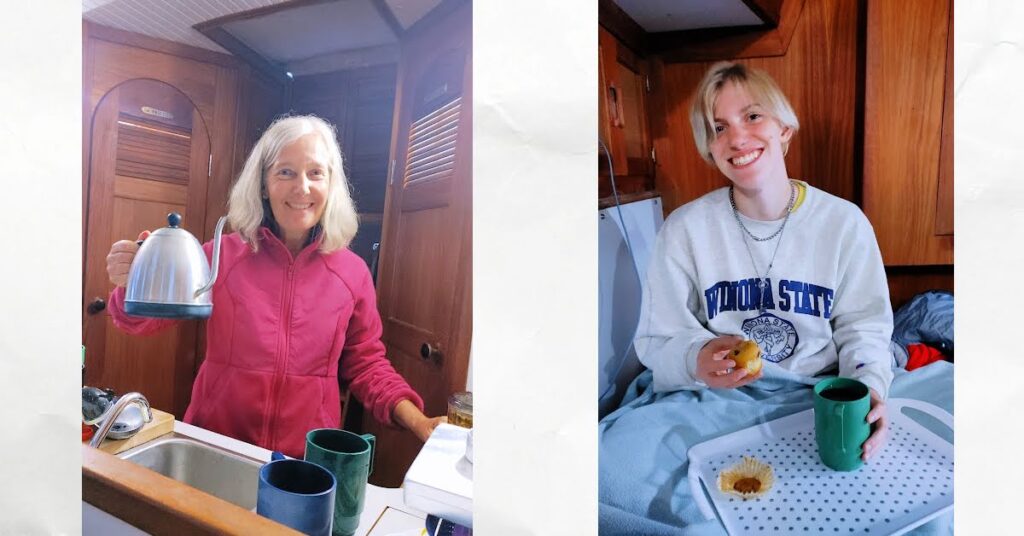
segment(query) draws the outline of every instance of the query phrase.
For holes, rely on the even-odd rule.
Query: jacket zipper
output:
[[[286,372],[290,341],[290,332],[288,325],[291,314],[295,260],[291,258],[287,271],[285,284],[284,305],[281,322],[281,327],[283,335],[283,347],[280,347],[276,362],[275,376],[271,394],[271,410],[265,422],[264,434],[265,439],[264,444],[269,444],[272,450],[277,450],[277,440],[270,441],[271,430],[275,427],[271,425],[277,422],[279,406],[278,399],[285,372]]]

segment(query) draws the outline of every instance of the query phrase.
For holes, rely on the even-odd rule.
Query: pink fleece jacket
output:
[[[190,403],[184,417],[185,422],[297,458],[302,458],[308,430],[340,426],[339,377],[380,423],[392,425],[392,410],[401,400],[408,399],[423,411],[423,400],[391,366],[381,340],[382,328],[371,277],[365,262],[347,248],[325,255],[316,250],[319,240],[306,247],[294,258],[281,240],[263,226],[258,251],[254,253],[236,232],[222,237],[219,274],[213,289],[213,312],[207,323],[207,352],[194,383]],[[112,292],[108,309],[116,327],[135,335],[151,334],[172,325],[175,320],[140,318],[124,313],[125,288],[119,287]],[[212,241],[203,245],[208,259],[212,256]]]

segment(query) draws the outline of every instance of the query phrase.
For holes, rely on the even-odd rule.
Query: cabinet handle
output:
[[[623,127],[622,110],[620,101],[618,88],[613,84],[609,84],[608,91],[609,109],[611,116],[611,125],[619,128]]]
[[[441,352],[430,344],[428,343],[422,343],[420,350],[420,357],[424,360],[430,360],[439,361],[443,357]]]
[[[105,301],[101,298],[97,297],[88,305],[86,311],[89,316],[94,315],[106,309],[106,305]]]

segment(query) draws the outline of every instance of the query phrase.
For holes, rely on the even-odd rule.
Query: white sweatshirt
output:
[[[759,243],[745,236],[732,213],[727,188],[721,188],[679,208],[668,217],[659,232],[650,261],[635,346],[640,361],[653,371],[656,392],[706,388],[695,376],[698,351],[710,340],[721,335],[739,335],[759,342],[766,374],[783,370],[809,379],[839,362],[839,376],[858,379],[886,399],[893,376],[890,343],[894,321],[882,259],[870,223],[856,205],[802,182],[805,192],[802,201],[790,215],[768,281],[766,311],[762,315],[757,308],[757,278],[763,275],[780,237]],[[740,216],[747,228],[758,237],[769,236],[783,221],[763,222]],[[756,272],[743,240],[749,243],[756,265]]]

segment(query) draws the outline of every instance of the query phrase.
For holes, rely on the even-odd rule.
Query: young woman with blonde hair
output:
[[[698,87],[691,110],[691,125],[699,154],[718,169],[730,183],[676,209],[664,222],[651,257],[635,345],[639,359],[653,372],[654,389],[660,391],[738,388],[756,381],[767,373],[812,383],[815,377],[837,366],[839,376],[857,379],[870,388],[872,408],[867,418],[874,430],[862,448],[865,461],[880,449],[886,438],[885,400],[894,375],[890,341],[894,320],[880,252],[870,223],[856,205],[788,176],[784,157],[800,123],[784,94],[767,74],[732,61],[713,64]],[[744,337],[758,342],[765,364],[753,376],[727,356]]]

